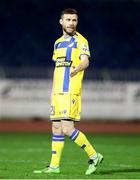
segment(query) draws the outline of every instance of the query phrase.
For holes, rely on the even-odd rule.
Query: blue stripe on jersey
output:
[[[68,41],[62,41],[64,42],[60,42],[56,44],[55,45],[55,49],[63,48],[67,48],[69,45],[71,47],[72,45],[72,48],[77,48],[77,42],[73,42],[73,45],[71,41],[70,42]],[[73,39],[74,39],[74,38],[73,37]]]
[[[70,67],[65,67],[64,77],[63,84],[63,92],[68,92],[69,90],[69,86],[70,72]],[[66,61],[71,61],[72,48],[73,48],[77,47],[77,43],[73,41],[75,41],[75,38],[72,37],[68,45],[66,53]]]

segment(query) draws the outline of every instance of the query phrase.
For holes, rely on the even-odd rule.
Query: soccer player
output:
[[[99,153],[97,153],[84,134],[84,133],[74,127],[74,121],[80,121],[81,105],[81,96],[82,82],[84,71],[89,65],[89,61],[90,53],[89,49],[88,42],[81,34],[76,31],[78,20],[78,15],[75,9],[68,8],[62,11],[61,16],[60,23],[62,27],[63,35],[58,39],[56,41],[54,45],[53,60],[55,63],[55,67],[53,80],[53,84],[51,98],[51,113],[50,118],[52,122],[52,155],[50,165],[46,168],[42,170],[37,170],[33,172],[38,173],[60,173],[60,162],[64,144],[65,135],[69,136],[72,141],[83,149],[87,154],[89,158],[89,165],[85,173],[87,176],[95,172],[97,167],[103,161],[103,156]]]

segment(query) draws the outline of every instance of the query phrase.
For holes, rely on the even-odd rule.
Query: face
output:
[[[75,33],[78,21],[78,18],[76,14],[64,14],[60,20],[60,25],[61,23],[64,33],[65,33],[69,35],[74,35]]]

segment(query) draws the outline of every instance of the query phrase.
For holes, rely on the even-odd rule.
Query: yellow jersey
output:
[[[77,73],[74,77],[70,77],[70,73],[73,71],[73,67],[75,67],[79,65],[81,61],[80,57],[82,56],[80,55],[86,55],[90,57],[90,54],[88,42],[80,33],[76,32],[77,33],[73,36],[68,36],[70,37],[66,38],[63,36],[56,40],[54,46],[54,50],[52,59],[55,61],[54,79],[53,88],[53,93],[55,94],[62,93],[79,94],[81,93],[83,74],[84,76],[84,71],[81,71]]]

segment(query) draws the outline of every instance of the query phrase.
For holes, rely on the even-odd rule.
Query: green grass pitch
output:
[[[51,154],[51,134],[39,133],[0,133],[0,179],[140,179],[140,134],[129,135],[111,134],[88,134],[87,136],[91,143],[95,146],[97,151],[101,152],[104,156],[104,161],[100,166],[95,173],[89,176],[85,176],[84,174],[88,164],[87,165],[88,158],[84,151],[73,143],[69,138],[66,138],[65,146],[61,163],[61,174],[54,175],[42,174],[33,174],[33,170],[40,169],[44,168],[49,163]]]

